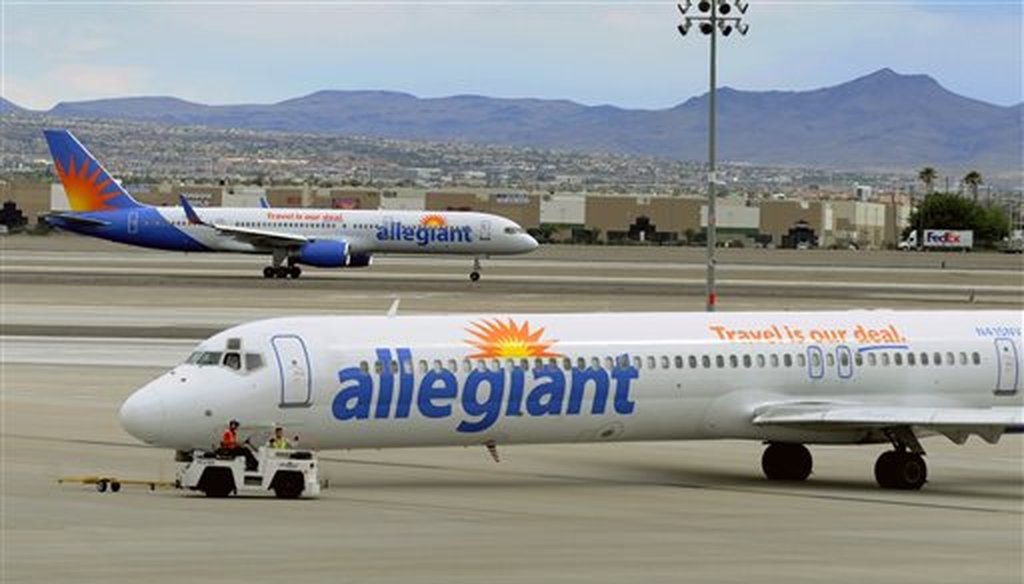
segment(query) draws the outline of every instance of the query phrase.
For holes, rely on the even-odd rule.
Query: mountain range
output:
[[[60,103],[46,113],[53,116],[135,120],[172,124],[439,141],[455,140],[469,142],[649,156],[687,160],[707,159],[707,93],[665,110],[627,109],[605,105],[589,106],[566,100],[514,99],[466,95],[425,99],[404,93],[385,91],[342,91],[328,90],[272,104],[206,105],[171,97],[131,97]],[[952,93],[927,75],[906,75],[883,69],[842,84],[810,91],[743,91],[725,87],[718,90],[718,155],[721,160],[758,164],[853,169],[909,170],[928,165],[950,168],[1021,172],[1024,105],[998,106]],[[0,112],[25,111],[6,101],[0,103]]]

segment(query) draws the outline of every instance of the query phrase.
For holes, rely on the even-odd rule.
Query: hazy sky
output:
[[[707,39],[696,33],[681,39],[673,28],[680,21],[674,3],[654,1],[402,1],[396,2],[319,0],[260,2],[195,0],[92,1],[88,0],[3,0],[3,95],[22,106],[47,109],[59,101],[130,95],[171,95],[205,103],[275,102],[321,89],[389,89],[430,97],[469,93],[493,96],[563,98],[585,103],[647,108],[668,107],[707,90]],[[839,83],[886,66],[902,73],[927,73],[954,92],[1004,105],[1022,102],[1022,0],[942,1],[750,0],[750,35],[721,40],[719,84],[745,89],[807,89]]]

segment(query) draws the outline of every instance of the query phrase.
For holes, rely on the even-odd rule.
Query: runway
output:
[[[263,258],[165,255],[71,239],[3,240],[0,364],[2,582],[403,582],[866,582],[1020,582],[1024,577],[1024,440],[1010,435],[994,446],[973,439],[963,447],[938,437],[926,440],[931,482],[919,493],[880,491],[870,471],[881,446],[814,447],[815,473],[806,484],[767,483],[759,472],[761,445],[742,441],[510,447],[501,449],[502,463],[495,464],[481,447],[323,453],[322,472],[331,485],[316,502],[247,498],[212,500],[168,490],[99,494],[90,487],[56,485],[57,476],[108,472],[124,478],[173,479],[172,454],[143,446],[119,429],[116,408],[129,393],[182,359],[197,340],[240,321],[289,314],[382,313],[399,297],[401,312],[534,312],[602,310],[699,310],[704,306],[701,250],[559,248],[537,255],[488,262],[480,285],[464,280],[469,259],[382,258],[366,275],[311,270],[299,281],[264,281],[257,273]],[[721,272],[730,283],[721,300],[724,310],[1022,307],[1020,257],[979,254],[763,253],[759,250],[727,250]],[[81,242],[69,252],[59,248],[67,241]]]
[[[261,271],[268,261],[265,257],[222,254],[187,254],[151,251],[65,236],[42,238],[20,238],[7,243],[0,274],[8,284],[31,283],[90,284],[99,281],[120,285],[218,286],[313,290],[396,290],[458,293],[464,291],[553,294],[581,292],[613,294],[623,292],[652,296],[670,294],[703,296],[706,261],[700,248],[622,248],[595,246],[549,246],[525,256],[497,257],[484,260],[483,281],[473,286],[467,281],[471,258],[427,256],[379,256],[369,269],[306,269],[300,281],[263,280]],[[1019,257],[994,254],[946,254],[724,249],[719,259],[718,282],[722,296],[859,297],[902,299],[908,296],[1001,303],[1021,303],[1024,297]]]

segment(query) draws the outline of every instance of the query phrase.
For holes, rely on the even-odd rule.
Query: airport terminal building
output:
[[[129,189],[141,203],[176,206],[180,195],[185,195],[194,206],[256,207],[264,197],[273,208],[311,207],[346,209],[465,210],[487,212],[507,217],[539,236],[541,240],[553,242],[647,243],[703,243],[707,222],[706,200],[702,195],[670,196],[643,194],[593,194],[574,192],[531,192],[480,187],[452,188],[448,189],[284,186],[232,186],[166,183],[155,185],[128,185]],[[734,246],[887,248],[895,245],[908,222],[909,206],[896,201],[882,203],[859,200],[795,200],[778,196],[757,200],[722,196],[716,205],[719,241]],[[36,182],[2,185],[2,200],[12,202],[29,221],[51,210],[68,209],[62,185]]]

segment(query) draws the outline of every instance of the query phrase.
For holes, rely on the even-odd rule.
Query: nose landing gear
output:
[[[481,268],[480,257],[474,257],[473,270],[469,275],[471,282],[477,282],[480,278],[481,274],[480,273]]]

